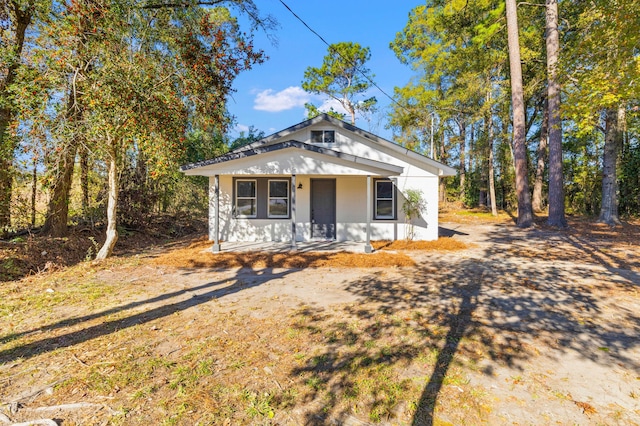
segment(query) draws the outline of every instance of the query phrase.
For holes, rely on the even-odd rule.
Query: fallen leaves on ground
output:
[[[422,241],[400,240],[391,241],[387,240],[377,241],[372,242],[372,246],[377,250],[407,250],[411,251],[416,250],[430,250],[434,251],[438,250],[447,251],[463,250],[468,248],[469,246],[463,242],[450,238],[439,238],[438,240],[430,241]]]
[[[574,402],[578,407],[582,409],[584,414],[588,416],[597,413],[597,410],[590,404],[585,402],[575,401]]]
[[[207,250],[211,243],[205,240],[200,240],[193,243],[186,248],[176,249],[163,254],[154,259],[153,263],[161,265],[188,268],[237,268],[242,267],[255,269],[262,268],[351,267],[406,267],[415,266],[415,262],[407,254],[381,252],[369,254],[342,252],[292,252],[278,253],[257,251],[253,252],[219,253],[212,253]]]

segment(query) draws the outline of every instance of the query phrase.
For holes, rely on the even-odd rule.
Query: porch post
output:
[[[295,250],[297,248],[296,243],[296,175],[292,173],[291,180],[291,248]]]
[[[372,253],[373,251],[370,240],[371,236],[371,214],[373,205],[372,204],[372,199],[371,176],[367,174],[367,192],[366,215],[367,220],[366,227],[366,243],[364,249],[366,253]]]
[[[211,250],[215,253],[220,252],[219,233],[219,214],[220,204],[219,200],[220,198],[220,194],[219,175],[215,175],[214,180],[214,204],[215,208],[214,231],[214,243]]]

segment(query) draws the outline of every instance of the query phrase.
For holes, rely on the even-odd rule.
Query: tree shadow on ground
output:
[[[349,398],[349,393],[362,391],[362,384],[356,378],[361,371],[375,372],[375,368],[396,367],[401,370],[412,366],[417,357],[430,353],[437,354],[424,371],[428,378],[415,408],[412,423],[416,425],[431,425],[439,419],[454,423],[469,421],[468,417],[455,418],[455,413],[442,414],[439,403],[451,368],[465,362],[478,365],[482,374],[493,375],[491,363],[521,370],[525,362],[539,355],[537,346],[543,345],[561,353],[571,352],[600,365],[619,363],[640,372],[640,361],[633,353],[640,349],[640,318],[637,313],[622,307],[616,312],[617,320],[611,321],[611,310],[605,309],[607,289],[634,292],[640,281],[633,271],[617,272],[603,264],[605,270],[593,265],[583,244],[574,247],[586,251],[581,263],[558,261],[539,262],[527,255],[520,256],[510,247],[518,230],[510,227],[497,227],[485,248],[473,256],[442,255],[427,257],[419,267],[402,269],[398,274],[373,274],[346,284],[347,290],[363,298],[363,303],[346,309],[357,322],[377,325],[347,333],[340,324],[325,324],[324,333],[337,333],[341,338],[326,344],[312,360],[292,371],[292,375],[312,375],[323,385],[307,396],[308,400],[318,397],[321,391]],[[397,401],[391,390],[384,387],[375,389],[370,396],[370,420],[377,421],[397,415]],[[321,424],[329,418],[348,418],[353,411],[329,401],[307,415],[308,424]],[[389,341],[385,349],[371,350],[370,340],[377,342],[385,336],[402,334],[404,327],[420,336],[420,340]],[[520,231],[522,240],[528,245],[548,244],[550,234],[533,230],[529,233]],[[477,422],[484,422],[482,411],[477,409]],[[406,383],[398,379],[393,386],[401,387]],[[321,312],[309,314],[321,321]],[[572,244],[575,239],[567,238],[564,244]]]
[[[0,351],[0,365],[21,359],[27,359],[45,353],[72,346],[125,329],[150,322],[196,306],[252,288],[283,277],[296,271],[295,269],[285,269],[275,273],[272,267],[253,271],[250,282],[246,282],[242,279],[250,270],[244,268],[237,270],[234,276],[183,289],[153,297],[146,300],[133,302],[96,313],[63,320],[34,329],[0,337],[0,344],[5,344],[30,334],[42,332],[53,332],[57,330],[75,327],[76,329],[51,337],[44,338]],[[310,256],[316,259],[322,259],[327,255],[321,253]],[[105,321],[95,325],[82,325],[101,319]],[[125,318],[109,319],[111,316],[124,314]],[[146,308],[139,312],[140,307]]]
[[[444,227],[440,226],[438,228],[438,237],[441,238],[449,238],[453,237],[457,235],[461,235],[465,236],[469,234],[459,231],[458,232],[459,227],[455,227],[455,229],[451,229],[455,226]]]

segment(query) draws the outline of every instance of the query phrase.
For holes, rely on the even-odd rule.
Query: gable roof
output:
[[[366,168],[385,171],[389,175],[402,174],[402,167],[389,164],[306,143],[293,140],[286,140],[287,136],[304,129],[323,122],[328,122],[334,126],[351,132],[385,149],[421,165],[437,169],[439,176],[456,176],[456,169],[411,150],[396,143],[385,139],[348,123],[325,114],[321,114],[268,136],[252,143],[239,147],[225,154],[210,159],[181,166],[180,170],[188,174],[197,174],[193,170],[260,154],[273,152],[288,149],[295,149],[305,152],[319,154],[331,162],[339,161],[342,163],[347,162],[361,169]]]
[[[418,162],[429,166],[438,169],[440,176],[456,176],[457,170],[445,164],[418,153],[392,141],[383,138],[343,121],[326,114],[321,114],[313,118],[306,120],[293,126],[272,134],[262,139],[235,149],[229,152],[239,152],[274,143],[285,138],[293,133],[303,129],[323,122],[327,122],[333,125],[356,134],[379,145],[387,148],[398,154],[406,156]]]
[[[385,175],[400,175],[403,171],[403,167],[350,154],[293,140],[281,142],[247,148],[245,147],[241,150],[235,150],[214,158],[181,166],[180,170],[188,174],[195,169],[200,169],[215,165],[243,159],[256,155],[274,153],[289,149],[296,150],[305,154],[317,154],[327,162],[344,164],[353,169],[366,170],[376,173],[381,173]]]

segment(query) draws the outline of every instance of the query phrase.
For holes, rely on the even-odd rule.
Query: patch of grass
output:
[[[6,278],[1,281],[11,280],[15,279],[23,274],[23,267],[18,259],[9,258],[5,259],[0,262],[0,275],[4,278]]]
[[[398,401],[406,398],[414,387],[410,380],[406,379],[402,380],[398,379],[394,369],[386,365],[372,364],[370,366],[357,369],[351,377],[352,382],[349,387],[345,390],[343,395],[346,400],[352,401],[356,400],[360,409],[368,413],[369,420],[375,422],[379,422],[385,418],[391,416]]]
[[[324,380],[323,380],[319,377],[315,375],[306,380],[305,384],[316,391],[321,389],[324,388]]]
[[[250,417],[265,417],[270,419],[275,416],[275,410],[272,406],[273,400],[273,396],[267,392],[262,393],[245,390],[242,396],[247,406],[246,410]]]
[[[439,220],[443,222],[464,223],[476,222],[497,223],[512,222],[513,220],[511,216],[505,211],[498,211],[498,216],[493,216],[490,210],[478,208],[476,209],[454,209],[446,211],[441,211],[439,214]]]
[[[299,337],[300,331],[300,330],[290,327],[288,327],[286,331],[286,334],[287,338],[292,339],[296,339]]]
[[[133,400],[146,398],[152,394],[158,389],[155,385],[147,385],[142,388],[135,391],[133,395],[131,397]]]
[[[245,360],[234,360],[229,366],[230,368],[238,370],[244,368],[246,365],[247,364]]]

